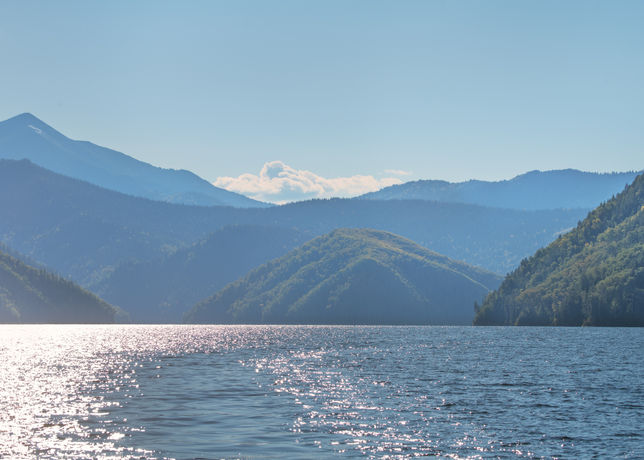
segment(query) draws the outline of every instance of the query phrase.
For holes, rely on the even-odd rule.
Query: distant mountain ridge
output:
[[[373,228],[398,234],[446,256],[501,273],[506,273],[515,267],[522,259],[553,240],[559,232],[573,227],[587,212],[580,210],[530,211],[505,210],[471,205],[412,200],[404,202],[342,199],[316,200],[266,208],[201,207],[172,204],[129,196],[51,172],[28,161],[0,160],[0,241],[29,257],[86,287],[94,286],[124,262],[156,260],[196,243],[221,228],[230,225],[256,225],[298,229],[314,237],[342,227]]]
[[[120,312],[113,307],[89,292],[81,288],[75,284],[41,268],[34,268],[0,250],[0,323],[113,323]]]
[[[269,205],[217,187],[191,172],[184,170],[163,169],[135,159],[120,152],[96,145],[90,142],[73,140],[68,138],[31,114],[25,113],[0,122],[0,158],[19,160],[26,159],[57,173],[83,180],[108,189],[135,196],[174,203],[207,206],[264,207]]]
[[[474,180],[456,183],[437,180],[421,180],[387,187],[361,196],[355,199],[386,200],[418,199],[443,202],[464,203],[503,208],[533,210],[576,208],[592,209],[619,192],[637,176],[639,172],[601,173],[584,172],[571,169],[546,171],[531,171],[508,180],[493,182]]]
[[[294,324],[469,324],[473,316],[471,305],[499,283],[501,278],[497,275],[450,259],[391,233],[367,229],[339,229],[311,241],[281,257],[252,270],[247,276],[227,286],[212,297],[196,305],[185,317],[185,322],[208,323],[239,323],[262,324],[267,323]]]
[[[644,175],[640,175],[623,192],[594,210],[574,229],[523,261],[518,268],[506,277],[499,289],[489,295],[477,312],[474,324],[485,325],[644,326]]]

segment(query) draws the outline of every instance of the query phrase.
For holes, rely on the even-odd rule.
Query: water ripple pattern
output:
[[[644,365],[642,361],[643,329],[412,327],[185,326],[6,326],[0,326],[0,458],[310,458],[314,457],[393,458],[432,456],[447,458],[644,458]]]

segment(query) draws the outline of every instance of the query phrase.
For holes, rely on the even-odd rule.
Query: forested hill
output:
[[[0,323],[111,323],[115,321],[117,310],[94,295],[84,290],[75,284],[43,269],[38,269],[27,265],[18,259],[0,251]]]
[[[585,172],[571,169],[547,171],[531,171],[508,180],[492,182],[476,180],[457,183],[435,180],[421,180],[388,187],[381,190],[363,195],[357,199],[390,200],[417,199],[457,203],[466,203],[513,209],[537,210],[542,209],[579,208],[592,209],[619,192],[637,176],[638,172],[602,173]]]
[[[475,324],[482,325],[500,324],[511,325],[561,325],[626,326],[644,326],[644,175],[640,175],[619,195],[595,209],[574,229],[521,263],[519,267],[505,279],[499,289],[488,296],[476,315]]]
[[[255,269],[242,279],[230,284],[212,297],[196,305],[185,317],[186,323],[280,323],[319,324],[470,324],[473,317],[472,303],[497,286],[500,280],[498,275],[452,260],[421,247],[411,241],[390,233],[365,229],[339,229],[315,239],[279,258]]]

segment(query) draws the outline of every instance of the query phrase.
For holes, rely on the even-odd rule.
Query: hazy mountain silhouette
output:
[[[563,325],[574,326],[583,325],[606,326],[644,326],[644,175],[640,175],[630,186],[619,195],[595,209],[574,229],[521,263],[519,267],[505,279],[499,289],[488,296],[476,316],[475,324],[532,325]]]
[[[315,239],[279,258],[254,269],[242,279],[230,284],[210,298],[196,305],[185,317],[185,322],[208,323],[391,324],[469,324],[473,317],[472,304],[498,285],[501,279],[498,275],[447,258],[391,233],[366,229],[339,229]]]
[[[593,173],[567,169],[548,171],[532,171],[504,181],[492,182],[474,180],[457,183],[435,180],[421,180],[387,187],[379,191],[368,193],[357,198],[377,200],[406,199],[418,199],[445,202],[476,204],[495,207],[530,210],[572,208],[582,208],[591,209],[618,193],[637,176],[638,172],[604,173]]]
[[[457,260],[461,260],[497,273],[505,274],[516,266],[524,256],[517,258],[518,254],[529,254],[546,245],[560,233],[573,227],[579,219],[587,214],[587,209],[526,211],[484,207],[476,205],[415,200],[371,200],[331,199],[299,202],[266,210],[265,214],[286,226],[308,229],[318,236],[339,228],[371,228],[391,232],[412,240],[424,247]]]
[[[68,138],[31,114],[25,113],[4,121],[0,122],[0,158],[11,159],[27,159],[52,171],[71,177],[81,179],[99,186],[131,195],[175,203],[210,206],[215,205],[224,205],[240,207],[262,207],[267,205],[238,194],[216,187],[191,172],[184,170],[163,169],[135,159],[120,152],[96,145],[90,142],[73,140]]]
[[[133,321],[180,322],[183,314],[197,302],[245,274],[253,268],[285,253],[310,239],[306,233],[293,229],[274,227],[245,225],[226,227],[211,234],[204,240],[159,259],[123,263],[104,279],[90,286],[91,290],[110,302],[128,311]]]
[[[118,310],[75,284],[41,268],[31,267],[20,260],[0,250],[0,323],[114,323]]]
[[[0,160],[0,239],[7,245],[84,285],[101,275],[103,270],[129,259],[143,260],[158,257],[177,248],[196,241],[226,222],[237,209],[228,207],[216,208],[178,205],[138,198],[101,188],[85,182],[56,174],[26,161]]]

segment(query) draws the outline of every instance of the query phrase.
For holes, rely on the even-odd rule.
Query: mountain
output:
[[[473,318],[472,303],[497,286],[501,278],[496,275],[432,252],[408,240],[387,232],[365,229],[339,229],[317,238],[283,256],[255,269],[243,278],[227,286],[212,297],[196,305],[185,317],[185,321],[191,323],[274,323],[323,324],[469,324]]]
[[[0,122],[0,158],[9,159],[27,159],[52,171],[74,178],[78,178],[102,187],[135,196],[175,203],[209,206],[218,205],[241,207],[263,207],[268,205],[214,186],[191,172],[183,170],[163,169],[135,159],[122,153],[84,141],[79,141],[70,139],[29,113],[25,113]]]
[[[173,203],[204,206],[265,207],[269,205],[217,187],[188,171],[158,168],[119,152],[84,141],[71,140],[30,113],[25,113],[0,122],[0,159],[26,159],[55,172],[129,195]],[[635,178],[638,172],[599,174],[568,169],[551,171],[532,171],[509,180],[494,182],[472,180],[459,183],[431,180],[423,180],[387,187],[379,191],[363,195],[355,200],[426,200],[455,203],[464,203],[503,208],[533,210],[567,208],[580,208],[591,209],[618,192]]]
[[[513,209],[535,210],[569,208],[580,208],[591,209],[618,193],[637,176],[638,172],[608,173],[594,173],[568,169],[548,171],[532,171],[508,180],[493,182],[474,180],[456,183],[434,180],[421,180],[388,187],[378,191],[365,194],[355,199],[390,200],[417,199],[457,203],[466,203]]]
[[[81,181],[56,174],[26,161],[0,160],[0,241],[34,260],[54,269],[65,277],[85,285],[101,276],[106,267],[113,267],[126,260],[134,259],[139,260],[156,258],[177,248],[197,241],[229,219],[239,209],[228,207],[201,207],[178,205],[138,198],[101,188]]]
[[[210,234],[228,225],[254,225],[295,229],[315,237],[343,227],[365,227],[392,232],[415,241],[420,245],[450,257],[500,273],[506,273],[517,266],[521,260],[552,241],[561,232],[571,228],[588,212],[583,210],[524,211],[490,208],[473,205],[416,201],[384,201],[337,199],[329,200],[315,200],[262,209],[257,208],[205,207],[172,204],[139,198],[104,189],[85,182],[59,175],[26,161],[0,160],[0,241],[85,287],[96,286],[119,266],[128,262],[158,260],[207,238]]]
[[[245,225],[241,226],[228,226],[213,233],[203,240],[186,248],[182,248],[167,256],[157,259],[123,263],[98,283],[88,286],[91,290],[110,302],[128,311],[133,321],[178,323],[185,312],[197,302],[242,276],[253,268],[282,255],[310,239],[307,233],[293,229],[274,227]]]
[[[644,175],[640,175],[619,195],[595,209],[572,231],[564,235],[520,264],[516,270],[507,276],[498,290],[490,294],[478,310],[474,323],[480,325],[500,324],[511,325],[541,325],[644,326]]]
[[[529,211],[503,209],[456,203],[446,203],[418,200],[392,200],[388,201],[339,199],[300,202],[264,210],[264,214],[285,226],[306,229],[319,236],[338,228],[370,228],[391,232],[412,240],[424,247],[458,260],[498,273],[504,274],[516,267],[520,260],[555,239],[559,233],[573,227],[589,211],[580,209]]]
[[[0,323],[110,323],[114,322],[118,313],[116,309],[92,294],[84,290],[75,284],[43,269],[34,268],[0,250]]]

